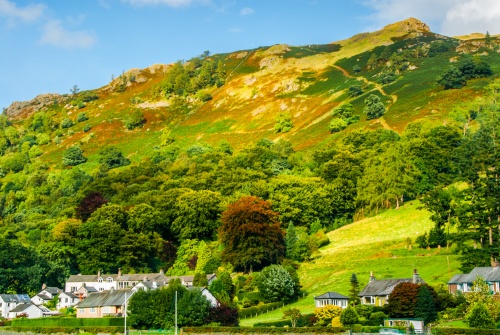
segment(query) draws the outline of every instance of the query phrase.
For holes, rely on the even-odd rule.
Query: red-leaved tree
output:
[[[221,221],[223,223],[219,229],[219,237],[224,247],[222,254],[222,261],[231,263],[237,268],[245,271],[259,269],[271,264],[275,264],[284,258],[285,250],[284,232],[281,228],[278,219],[278,214],[272,210],[269,202],[254,196],[244,196],[234,203],[229,205],[226,211],[222,213]]]

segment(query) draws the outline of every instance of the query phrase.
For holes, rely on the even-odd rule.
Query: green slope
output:
[[[459,264],[457,255],[452,254],[451,250],[441,249],[423,250],[414,245],[416,237],[427,231],[433,226],[427,211],[418,209],[421,205],[419,201],[413,201],[406,204],[398,210],[392,209],[375,216],[361,220],[329,233],[330,244],[320,250],[320,255],[311,262],[302,264],[298,272],[305,296],[297,302],[284,308],[296,307],[300,309],[302,313],[312,313],[314,309],[314,297],[329,291],[334,291],[345,295],[349,294],[349,278],[355,272],[362,288],[367,284],[371,270],[377,279],[394,278],[410,278],[415,267],[421,276],[428,284],[446,283],[454,274],[458,273]],[[250,326],[258,322],[281,320],[283,313],[283,308],[258,316],[258,317],[240,320],[243,326]],[[412,249],[408,248],[408,238],[412,241]]]

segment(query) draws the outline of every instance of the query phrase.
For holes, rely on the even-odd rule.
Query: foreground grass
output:
[[[398,210],[392,209],[375,216],[361,220],[328,233],[331,243],[320,250],[320,255],[311,262],[302,264],[299,273],[304,292],[304,296],[298,301],[283,308],[251,318],[239,321],[242,326],[251,326],[258,322],[278,321],[282,319],[284,309],[294,307],[299,308],[302,313],[312,313],[314,309],[314,297],[329,291],[334,291],[345,295],[349,294],[350,280],[352,273],[356,273],[362,289],[368,282],[369,276],[372,270],[377,279],[392,278],[410,278],[415,267],[423,279],[430,284],[446,283],[454,274],[458,273],[459,262],[456,255],[445,248],[438,250],[426,250],[418,248],[415,244],[415,239],[433,226],[427,211],[418,209],[421,205],[419,201],[413,201],[406,204]]]

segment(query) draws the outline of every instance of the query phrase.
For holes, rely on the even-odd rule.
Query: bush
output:
[[[143,125],[146,121],[142,112],[143,111],[137,110],[135,110],[129,114],[123,121],[125,126],[127,130],[132,130],[138,127],[142,127]]]
[[[276,123],[274,127],[275,134],[276,133],[284,133],[288,132],[294,127],[291,114],[287,112],[283,112],[285,113],[279,113],[276,117],[275,119]]]
[[[117,167],[129,165],[131,161],[127,158],[123,156],[123,155],[117,148],[113,147],[109,147],[102,149],[99,153],[101,157],[99,159],[99,163],[106,165],[107,169],[112,169]]]
[[[255,316],[261,314],[266,313],[275,309],[279,308],[283,306],[283,302],[276,302],[267,304],[257,306],[241,309],[237,312],[240,318],[245,318]]]
[[[335,118],[330,122],[329,127],[330,132],[333,133],[339,132],[343,130],[347,127],[347,122],[342,118]]]
[[[83,128],[83,131],[86,132],[90,131],[92,129],[92,125],[90,124],[85,124]]]
[[[64,129],[69,128],[73,126],[73,124],[72,120],[68,118],[64,118],[61,122],[60,124],[60,128]]]
[[[364,92],[363,91],[361,87],[362,86],[357,85],[353,85],[349,87],[348,94],[349,97],[355,97],[360,95]]]
[[[85,113],[79,113],[77,117],[77,122],[82,122],[88,120],[88,118]]]
[[[86,162],[87,159],[83,156],[83,150],[78,146],[73,146],[69,148],[63,153],[63,164],[69,166],[75,166]]]

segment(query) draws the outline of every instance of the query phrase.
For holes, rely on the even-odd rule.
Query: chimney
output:
[[[162,275],[164,275],[164,270],[162,269],[160,269],[160,275],[164,276]]]
[[[118,271],[118,278],[122,277],[121,276],[121,268],[119,268]]]
[[[97,277],[100,278],[101,276],[101,270],[98,270],[98,272]]]
[[[421,282],[421,280],[418,273],[416,268],[415,267],[414,272],[412,278],[412,282],[413,284],[417,284]]]
[[[498,262],[496,258],[494,259],[492,259],[491,262],[491,266],[495,268],[499,267],[500,266],[500,262]]]
[[[375,278],[373,274],[373,271],[371,271],[370,274],[370,278],[369,282],[375,281]]]
[[[44,282],[42,285],[42,291],[46,289],[47,287],[47,286]]]

